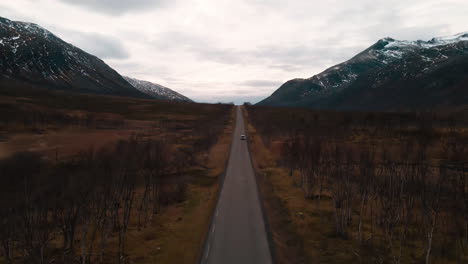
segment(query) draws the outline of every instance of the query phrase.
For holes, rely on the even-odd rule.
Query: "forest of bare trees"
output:
[[[279,141],[282,147],[278,164],[286,168],[290,177],[297,174],[299,187],[303,190],[304,198],[319,204],[326,197],[330,199],[334,212],[334,223],[336,235],[345,239],[354,239],[361,247],[383,248],[385,253],[378,257],[385,263],[407,263],[414,259],[419,263],[430,263],[434,256],[456,263],[463,263],[468,260],[468,175],[466,155],[468,150],[466,128],[468,124],[464,113],[437,113],[431,112],[409,113],[349,113],[321,112],[309,110],[277,109],[247,106],[249,120],[255,127],[267,146]]]
[[[1,256],[8,263],[129,263],[126,248],[127,235],[129,228],[144,231],[163,206],[183,201],[186,197],[188,178],[185,174],[190,167],[197,165],[195,157],[209,150],[224,130],[230,119],[232,106],[224,105],[219,107],[204,119],[189,123],[191,148],[181,147],[179,142],[153,135],[147,138],[136,135],[99,149],[84,149],[78,154],[71,157],[51,159],[35,152],[20,152],[0,161],[0,227]],[[67,115],[52,115],[50,112],[44,115],[35,115],[29,120],[14,117],[11,122],[24,122],[29,125],[33,122],[46,122],[46,124],[61,122],[69,123]],[[165,131],[177,129],[166,124]],[[116,241],[117,246],[109,247],[111,240]],[[79,120],[70,118],[70,122]]]

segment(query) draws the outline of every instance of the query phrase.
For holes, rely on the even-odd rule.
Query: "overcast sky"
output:
[[[331,66],[346,60],[384,37],[409,40],[426,39],[468,31],[468,0],[329,0],[169,0],[0,0],[0,16],[15,20],[34,22],[48,29],[63,39],[102,59],[121,74],[158,83],[173,89],[197,101],[205,102],[232,101],[239,103],[246,101],[255,102],[269,95],[285,81],[295,78],[308,78]]]

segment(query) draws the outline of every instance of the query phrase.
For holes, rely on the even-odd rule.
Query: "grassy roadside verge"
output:
[[[274,255],[276,263],[304,263],[305,259],[303,241],[300,236],[296,233],[295,227],[292,222],[290,212],[287,204],[279,192],[280,184],[271,178],[280,170],[275,168],[275,163],[267,148],[263,144],[260,136],[256,134],[255,128],[250,124],[247,111],[243,108],[243,113],[246,124],[246,129],[252,157],[253,165],[255,172],[265,215],[269,224],[273,245]]]
[[[357,246],[350,240],[344,240],[335,236],[334,229],[334,220],[330,197],[325,194],[320,203],[312,202],[305,199],[302,190],[295,185],[295,177],[290,177],[285,169],[280,168],[276,163],[277,157],[265,145],[253,126],[249,123],[248,113],[244,111],[249,142],[262,200],[266,216],[270,225],[276,258],[276,263],[349,263],[353,261],[362,262],[366,253],[356,250]]]
[[[196,263],[201,252],[206,233],[209,227],[211,214],[216,204],[216,200],[219,189],[219,177],[224,172],[225,166],[229,153],[229,149],[232,142],[232,134],[234,126],[234,112],[233,110],[231,120],[216,144],[211,149],[207,157],[205,157],[207,168],[197,172],[197,176],[193,178],[188,186],[187,193],[187,198],[184,202],[166,207],[157,218],[156,217],[150,226],[142,231],[133,230],[129,231],[128,252],[132,258],[131,263]]]

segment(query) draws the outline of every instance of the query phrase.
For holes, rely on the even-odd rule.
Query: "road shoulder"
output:
[[[300,236],[296,233],[295,228],[291,221],[288,209],[282,200],[274,190],[278,187],[271,181],[267,179],[271,172],[270,168],[275,166],[274,161],[270,156],[270,154],[262,142],[261,138],[257,135],[254,127],[250,124],[247,111],[243,110],[244,119],[251,158],[255,173],[261,203],[269,238],[270,248],[273,258],[273,263],[305,263],[305,256],[303,242]]]

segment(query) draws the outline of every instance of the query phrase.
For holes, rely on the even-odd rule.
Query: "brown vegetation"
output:
[[[0,161],[0,214],[1,224],[0,235],[1,247],[0,262],[15,263],[146,263],[160,260],[173,263],[190,263],[195,261],[203,240],[204,230],[208,228],[209,216],[215,200],[217,188],[217,177],[224,166],[230,141],[232,117],[232,105],[183,104],[146,100],[44,91],[5,90],[0,97],[1,118],[0,124],[3,146],[14,146],[1,154],[6,158]],[[186,251],[177,255],[170,253],[173,249],[161,248],[167,244],[174,245],[187,230],[178,223],[187,223],[186,227],[199,228],[199,232],[185,235],[187,241],[179,244]],[[30,143],[38,137],[45,143],[32,151]],[[25,144],[19,144],[18,138],[22,139]],[[149,244],[155,248],[146,248]]]
[[[265,200],[279,199],[287,212],[285,225],[302,239],[297,244],[303,248],[306,262],[333,263],[348,263],[355,260],[364,263],[462,263],[468,261],[468,176],[465,169],[467,145],[466,127],[468,123],[463,112],[439,113],[430,112],[408,113],[346,113],[247,106],[248,119],[251,124],[250,133],[257,133],[258,137],[251,135],[253,155],[259,165],[259,173],[274,189]],[[280,244],[281,238],[275,243],[280,255],[288,253],[288,248]],[[273,225],[273,232],[279,232],[287,227]]]

